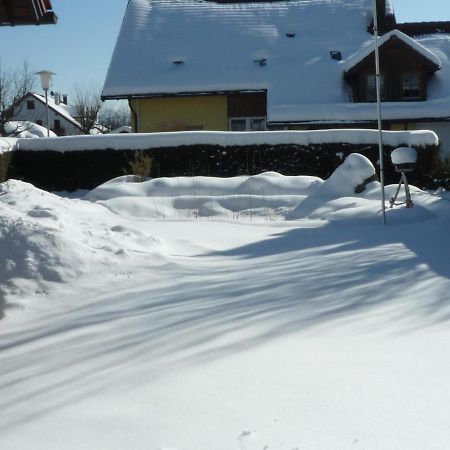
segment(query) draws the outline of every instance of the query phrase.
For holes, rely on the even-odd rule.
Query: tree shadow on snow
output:
[[[320,228],[299,228],[274,234],[268,239],[226,251],[198,255],[195,267],[171,262],[160,268],[164,283],[133,280],[133,284],[88,305],[51,317],[46,322],[7,336],[0,345],[0,354],[7,354],[1,359],[0,392],[10,392],[0,396],[0,409],[8,418],[0,422],[0,431],[95,394],[102,389],[113,389],[106,381],[111,374],[126,373],[137,385],[142,377],[132,375],[134,369],[144,374],[145,381],[156,378],[172,368],[201,364],[251,349],[273,339],[317,327],[356,325],[361,318],[382,313],[386,326],[400,319],[407,324],[404,332],[412,332],[419,327],[432,326],[450,319],[449,297],[450,283],[450,242],[437,242],[435,235],[444,236],[443,225],[430,220],[420,229],[417,224],[383,227],[379,225],[360,227],[330,225]],[[380,327],[380,319],[373,326]],[[377,308],[391,306],[389,310]]]

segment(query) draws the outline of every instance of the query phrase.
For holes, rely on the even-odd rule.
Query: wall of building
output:
[[[440,155],[442,159],[450,158],[450,122],[431,122],[427,123],[419,123],[415,124],[417,130],[429,130],[434,131],[438,135],[440,143]]]
[[[138,117],[138,131],[143,133],[148,132],[181,131],[194,130],[203,130],[228,131],[228,114],[227,97],[224,95],[216,95],[214,96],[172,97],[158,98],[134,99],[129,101]]]

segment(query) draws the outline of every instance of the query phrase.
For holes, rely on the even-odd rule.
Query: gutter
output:
[[[169,93],[148,93],[127,95],[102,95],[101,98],[102,101],[109,100],[137,99],[150,98],[158,98],[181,97],[204,96],[210,96],[225,95],[239,93],[266,93],[267,89],[236,89],[234,90],[228,90],[206,91],[183,92]]]

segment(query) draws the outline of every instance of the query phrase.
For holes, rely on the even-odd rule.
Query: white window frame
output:
[[[241,121],[245,120],[245,129],[241,131],[263,131],[267,129],[266,118],[267,117],[261,116],[252,116],[250,117],[230,117],[229,120],[229,130],[231,131],[235,131],[237,130],[232,130],[232,123],[235,119],[237,122],[237,120]],[[252,130],[251,127],[251,121],[253,120],[262,120],[264,121],[264,125],[263,130]]]

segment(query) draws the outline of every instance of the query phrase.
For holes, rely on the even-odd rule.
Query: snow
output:
[[[19,150],[47,150],[63,152],[70,151],[111,149],[116,150],[136,150],[156,148],[173,147],[184,145],[217,145],[224,146],[247,145],[266,145],[289,144],[302,145],[336,143],[363,144],[378,144],[378,130],[352,129],[339,129],[337,130],[298,131],[231,132],[199,131],[117,135],[62,137],[57,139],[21,140],[18,145]],[[410,146],[434,146],[438,144],[438,137],[434,132],[424,130],[420,131],[383,131],[384,144],[395,147],[404,144]]]
[[[16,147],[18,139],[17,138],[3,137],[0,136],[0,154],[14,150]]]
[[[0,449],[5,450],[75,450],[93,449],[224,450],[300,449],[441,450],[448,448],[450,404],[450,344],[448,292],[450,288],[449,195],[445,192],[428,193],[412,187],[414,208],[395,207],[387,210],[387,226],[381,225],[378,182],[369,183],[361,194],[355,194],[352,187],[374,172],[363,156],[351,155],[329,180],[306,177],[286,177],[273,173],[226,179],[205,178],[148,180],[139,184],[129,177],[112,180],[81,199],[57,196],[14,179],[0,185],[0,287],[5,316],[0,321]],[[217,202],[228,199],[229,210],[203,217],[194,214],[197,200]],[[387,197],[397,186],[387,186]],[[162,210],[171,214],[156,218]],[[185,201],[191,197],[190,213]]]
[[[221,91],[253,89],[269,89],[269,103],[279,104],[291,96],[294,103],[305,104],[343,101],[347,96],[340,87],[342,83],[342,66],[328,55],[331,50],[339,50],[345,55],[351,55],[367,37],[367,25],[371,17],[371,0],[350,1],[346,0],[306,2],[299,0],[264,3],[238,3],[224,4],[206,1],[201,2],[186,0],[166,1],[132,0],[128,6],[108,73],[103,92],[104,97],[124,96],[157,93]],[[267,65],[262,67],[256,61],[263,58],[267,59]],[[184,65],[175,65],[173,61],[183,61]],[[296,33],[294,38],[287,37],[287,33]],[[302,89],[298,89],[298,80],[302,80]]]
[[[14,137],[30,139],[31,138],[42,138],[47,137],[47,129],[33,122],[27,121],[10,121],[5,123],[4,128],[6,133]],[[50,130],[49,135],[51,137],[56,137],[56,134]]]
[[[439,69],[443,66],[438,56],[415,40],[397,29],[395,29],[380,37],[378,41],[378,47],[381,47],[394,37],[400,40],[437,66]],[[366,43],[363,49],[356,54],[348,58],[345,64],[345,70],[348,71],[362,61],[368,56],[374,52],[375,46],[375,37],[371,43]]]
[[[400,147],[391,152],[391,159],[394,165],[395,164],[406,164],[415,163],[417,159],[417,153],[415,149],[408,147]]]

